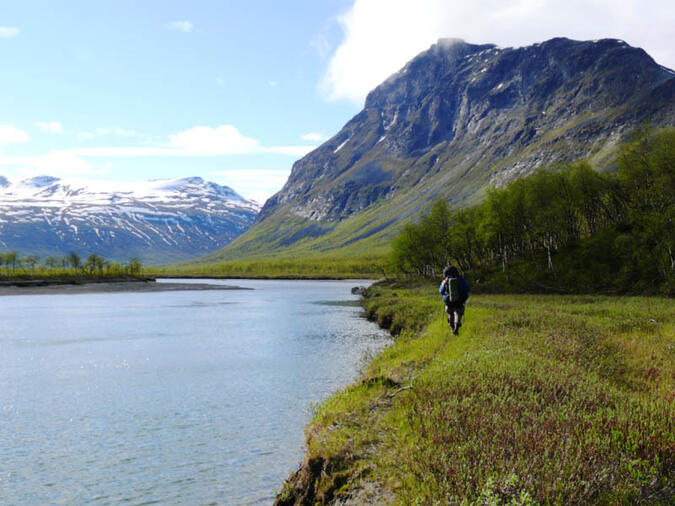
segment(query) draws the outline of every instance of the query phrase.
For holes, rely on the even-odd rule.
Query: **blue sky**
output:
[[[435,0],[207,1],[27,1],[5,2],[0,12],[0,60],[5,68],[0,85],[0,173],[15,179],[39,174],[109,180],[135,180],[196,175],[229,185],[241,193],[261,201],[281,188],[295,160],[333,134],[361,108],[366,93],[439,37],[461,37],[472,42],[493,42],[504,46],[523,45],[560,35],[583,39],[615,37],[644,48],[663,65],[675,66],[671,31],[675,21],[672,2],[649,2],[596,0],[559,2],[551,0],[477,0],[471,3],[454,0]]]
[[[15,178],[46,172],[60,176],[126,180],[198,175],[232,185],[236,190],[261,199],[281,187],[294,160],[333,132],[359,110],[359,105],[349,101],[327,101],[317,86],[328,55],[327,50],[315,47],[319,38],[334,37],[333,45],[340,41],[334,18],[349,5],[342,0],[314,2],[202,2],[76,1],[10,2],[3,6],[0,25],[20,30],[16,36],[0,38],[0,58],[6,67],[0,87],[0,123],[24,132],[28,140],[0,145],[6,160],[0,172]],[[162,154],[161,149],[173,150],[172,137],[184,134],[186,150],[197,154]],[[142,156],[127,156],[110,148],[145,148]],[[80,156],[88,147],[113,156]],[[200,142],[199,130],[194,132],[192,145],[186,133],[199,126],[207,141]],[[223,150],[206,147],[210,136]],[[251,180],[260,180],[260,190],[254,188]]]

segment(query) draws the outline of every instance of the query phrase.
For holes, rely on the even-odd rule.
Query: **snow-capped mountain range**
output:
[[[51,176],[41,176],[14,182],[0,175],[0,251],[15,250],[22,254],[28,254],[64,256],[73,251],[83,254],[95,253],[111,259],[125,261],[134,256],[141,258],[146,263],[177,261],[207,254],[224,246],[249,228],[261,208],[255,201],[245,199],[230,188],[197,177],[148,181],[131,183],[82,181],[65,181]]]

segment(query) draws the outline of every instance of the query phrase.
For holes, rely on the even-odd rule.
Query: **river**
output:
[[[303,428],[311,417],[310,406],[354,379],[365,355],[376,353],[391,341],[387,334],[363,318],[350,289],[356,281],[200,281],[233,284],[254,290],[0,296],[0,503],[5,504],[167,504],[270,504],[288,474],[296,468],[304,453]]]

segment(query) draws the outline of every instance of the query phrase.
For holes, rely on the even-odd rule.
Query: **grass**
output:
[[[367,257],[339,258],[328,257],[306,258],[283,258],[235,261],[204,264],[190,264],[172,265],[164,267],[152,267],[143,269],[146,274],[158,277],[206,277],[229,278],[324,279],[350,279],[360,278],[375,279],[385,277],[388,268],[385,256],[369,256]]]
[[[319,503],[348,498],[360,503],[377,502],[403,504],[632,504],[638,502],[672,504],[675,499],[673,484],[675,464],[675,306],[670,299],[641,297],[501,295],[472,295],[460,336],[450,334],[434,285],[389,282],[372,286],[365,301],[366,313],[399,335],[394,344],[364,366],[362,380],[317,406],[307,433],[308,454],[305,466],[287,482],[279,500],[297,498],[304,482],[304,495]]]

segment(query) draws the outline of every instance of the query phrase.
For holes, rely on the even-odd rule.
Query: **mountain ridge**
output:
[[[134,183],[65,181],[51,176],[39,176],[13,182],[0,175],[0,247],[7,250],[17,250],[22,253],[52,256],[61,256],[73,251],[84,254],[93,253],[123,261],[135,255],[146,262],[166,262],[183,260],[217,250],[245,231],[252,223],[259,209],[258,203],[243,198],[230,188],[196,177],[154,180]]]
[[[615,38],[584,41],[557,38],[521,48],[500,48],[494,45],[442,40],[412,60],[368,94],[363,110],[353,117],[337,134],[295,163],[285,187],[266,202],[253,227],[225,249],[200,261],[214,261],[291,253],[316,254],[341,251],[347,254],[358,253],[360,243],[371,251],[382,251],[401,225],[419,214],[434,198],[443,197],[458,207],[478,202],[490,186],[498,186],[545,165],[586,158],[598,169],[610,169],[617,144],[627,139],[638,128],[647,122],[656,128],[675,124],[675,72],[656,63],[647,53]]]

